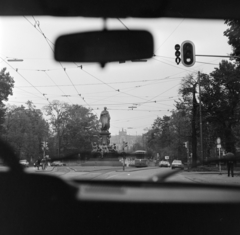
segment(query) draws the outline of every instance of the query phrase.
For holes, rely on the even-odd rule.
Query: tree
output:
[[[63,135],[63,147],[65,151],[69,148],[74,148],[78,150],[79,151],[91,151],[92,149],[92,145],[91,143],[93,139],[94,135],[98,134],[98,131],[100,127],[99,122],[97,116],[90,112],[92,111],[80,105],[72,105],[68,107],[68,115],[66,127],[66,130]]]
[[[224,30],[224,36],[228,37],[228,44],[232,46],[233,53],[230,55],[239,57],[239,58],[235,58],[238,63],[240,62],[240,21],[239,19],[226,19],[225,22],[229,27],[225,32]]]
[[[50,123],[52,130],[52,137],[53,143],[51,143],[54,148],[56,151],[53,152],[53,155],[56,155],[56,152],[59,158],[60,156],[61,148],[62,138],[66,129],[67,122],[68,116],[68,112],[69,104],[61,102],[57,100],[54,100],[47,105],[43,107],[43,109],[48,117],[49,115],[50,117]]]
[[[157,117],[154,122],[151,129],[147,132],[146,136],[147,140],[147,145],[148,149],[149,149],[156,153],[160,153],[162,159],[165,155],[169,155],[173,158],[178,157],[177,152],[176,154],[176,149],[174,145],[176,141],[176,136],[174,132],[174,127],[172,124],[171,120],[172,116],[163,116],[163,118]]]
[[[191,115],[188,114],[188,110],[184,108],[175,110],[172,111],[171,120],[171,124],[173,127],[174,137],[175,135],[174,141],[174,145],[176,153],[178,157],[178,159],[182,159],[185,161],[187,161],[187,153],[186,149],[183,145],[184,142],[189,141],[189,139],[191,131]],[[184,105],[185,104],[181,105],[184,106]]]
[[[203,110],[205,113],[205,118],[209,123],[214,124],[218,131],[219,137],[223,138],[223,143],[228,151],[232,151],[235,152],[235,138],[234,134],[233,129],[238,123],[240,119],[240,105],[239,101],[240,95],[240,83],[239,79],[240,73],[240,68],[235,64],[223,60],[219,65],[219,68],[215,68],[215,69],[210,75],[202,74],[201,76],[202,98],[203,106]]]
[[[29,107],[25,108],[24,106],[17,107],[19,106],[13,106],[9,105],[6,112],[4,125],[3,126],[5,131],[3,135],[7,142],[9,142],[14,148],[19,157],[32,161],[38,157],[40,153],[40,143],[48,137],[48,123],[44,120],[42,112],[34,106],[32,102],[28,100],[27,105]]]
[[[50,122],[52,129],[52,140],[51,144],[57,151],[58,156],[65,154],[72,150],[79,151],[89,150],[90,151],[92,147],[91,144],[94,135],[98,134],[97,130],[100,128],[99,124],[98,119],[95,115],[91,113],[91,110],[79,105],[71,105],[55,100],[48,105],[44,107],[47,116],[50,116]]]
[[[181,82],[181,86],[179,90],[179,94],[181,94],[184,102],[185,103],[192,107],[192,126],[191,124],[192,130],[192,140],[191,138],[192,144],[192,162],[194,166],[197,162],[197,135],[196,122],[198,103],[196,97],[196,92],[197,94],[196,88],[198,84],[198,81],[196,77],[197,75],[193,73],[194,74],[190,74],[183,78]]]
[[[4,118],[6,110],[5,106],[3,103],[3,101],[7,101],[9,95],[12,95],[12,89],[14,86],[14,81],[13,79],[7,71],[6,73],[6,68],[3,68],[0,72],[0,128],[2,129],[2,126],[4,122]],[[2,134],[2,130],[1,129],[0,131]]]

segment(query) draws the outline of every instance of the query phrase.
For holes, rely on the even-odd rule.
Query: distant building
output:
[[[124,150],[123,149],[123,142],[127,142],[128,143],[128,147],[124,149],[128,151],[132,151],[133,147],[134,144],[137,143],[137,142],[141,136],[133,135],[128,135],[126,130],[121,129],[123,130],[119,131],[119,134],[114,136],[111,136],[110,140],[110,144],[116,144],[117,150],[118,151]]]

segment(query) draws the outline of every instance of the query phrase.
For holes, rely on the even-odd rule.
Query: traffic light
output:
[[[125,147],[128,147],[128,143],[126,141],[125,143]]]
[[[180,48],[180,45],[178,44],[176,44],[175,47],[176,52],[175,53],[176,58],[175,61],[177,64],[178,65],[181,61],[180,54],[181,56],[180,50],[179,52]]]
[[[188,148],[188,142],[184,142],[184,145],[182,145],[186,148]]]
[[[195,63],[195,47],[194,43],[188,40],[186,41],[184,41],[181,46],[181,52],[182,64],[187,67],[192,67]]]

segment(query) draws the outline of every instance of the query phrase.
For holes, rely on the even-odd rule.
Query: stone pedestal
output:
[[[107,147],[110,143],[110,135],[112,134],[107,131],[106,132],[102,131],[100,133],[100,143],[102,146],[106,146]]]

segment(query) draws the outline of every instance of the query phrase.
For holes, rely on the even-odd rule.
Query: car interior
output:
[[[10,145],[5,140],[0,140],[0,154],[5,163],[9,167],[9,171],[0,173],[0,234],[140,234],[239,234],[240,187],[236,185],[221,185],[188,183],[166,182],[167,178],[180,170],[174,170],[168,175],[155,177],[146,182],[113,180],[77,180],[68,181],[49,175],[26,173]],[[95,17],[104,22],[109,18],[158,18],[163,17],[176,18],[181,17],[203,19],[214,19],[239,18],[240,2],[232,0],[228,1],[204,0],[200,1],[180,0],[147,0],[99,1],[93,0],[87,1],[75,0],[63,1],[41,0],[1,0],[0,17],[30,15],[60,17]],[[81,32],[62,35],[56,40],[53,57],[58,61],[81,62],[87,63],[92,62],[100,64],[103,70],[108,63],[116,61],[140,60],[151,58],[154,54],[153,48],[154,44],[153,36],[146,29],[128,31],[120,30],[109,30],[104,27],[102,31],[94,31],[86,34]],[[120,38],[128,38],[125,45]],[[84,50],[90,46],[93,50]],[[138,50],[144,46],[144,50]],[[55,159],[60,162],[63,159]],[[95,38],[99,39],[97,44]]]

